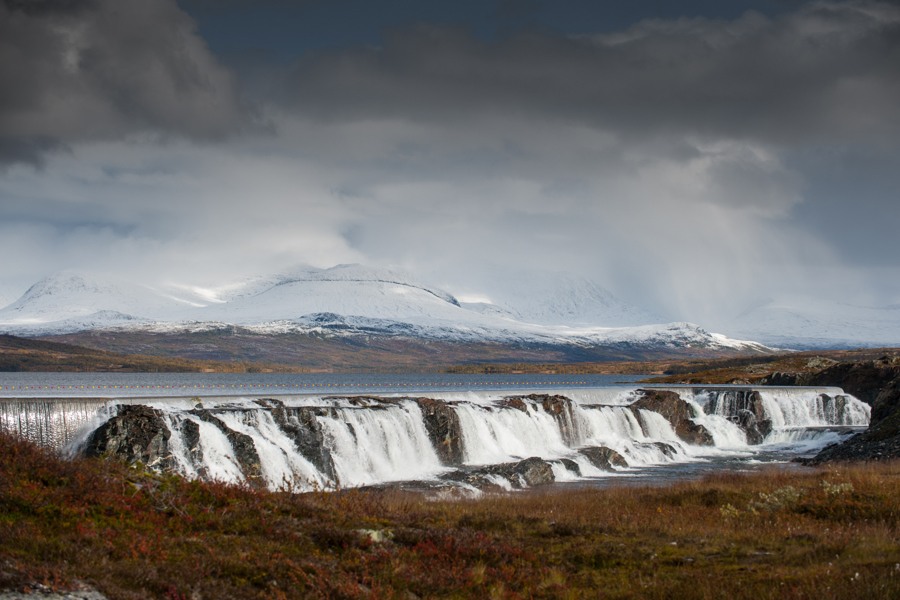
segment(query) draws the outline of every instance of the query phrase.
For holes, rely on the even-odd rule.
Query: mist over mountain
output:
[[[875,347],[900,345],[900,305],[877,307],[858,306],[822,298],[799,296],[783,296],[762,300],[721,328],[732,336],[756,340],[772,347],[800,349]]]

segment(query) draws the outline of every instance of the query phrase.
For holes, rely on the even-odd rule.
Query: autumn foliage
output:
[[[798,467],[752,475],[729,474],[662,487],[557,488],[473,499],[432,499],[396,492],[325,491],[299,494],[157,476],[112,460],[65,459],[10,436],[0,435],[0,590],[44,584],[61,590],[84,581],[111,598],[225,599],[230,598],[753,598],[900,598],[900,547],[897,543],[900,514],[900,466],[893,463],[819,470]]]

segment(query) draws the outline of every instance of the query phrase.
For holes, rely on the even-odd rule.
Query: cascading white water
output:
[[[85,429],[95,429],[103,419],[103,415],[97,413],[107,407],[107,401],[100,399],[67,398],[51,399],[23,399],[0,399],[0,430],[16,434],[41,446],[61,450],[71,443],[80,440]]]
[[[428,437],[419,407],[413,402],[405,402],[399,405],[376,409],[336,409],[333,417],[319,417],[320,422],[326,430],[337,476],[342,485],[357,486],[387,481],[413,480],[430,478],[442,470],[442,465]]]
[[[260,409],[235,413],[226,413],[216,415],[228,428],[251,437],[260,460],[260,464],[263,477],[270,488],[277,488],[286,483],[299,488],[324,485],[325,479],[312,464],[297,451],[294,443],[277,425],[269,411]]]
[[[697,402],[694,394],[687,392],[680,396],[690,404],[695,413],[694,422],[704,427],[712,435],[716,448],[725,448],[732,449],[747,447],[747,437],[744,431],[725,416],[730,414],[718,411],[713,414],[707,414],[702,405]]]
[[[850,395],[839,394],[831,395],[814,390],[801,390],[779,389],[778,394],[764,389],[759,391],[768,418],[772,418],[772,423],[774,428],[791,427],[819,427],[832,425],[855,426],[865,426],[869,423],[871,408]]]
[[[570,454],[571,450],[564,442],[559,426],[553,416],[526,402],[527,412],[513,408],[486,407],[469,404],[458,404],[454,406],[460,421],[466,463],[475,465],[500,463],[535,456],[543,458],[554,458]]]
[[[579,446],[603,446],[613,449],[624,457],[630,466],[639,466],[671,462],[674,458],[660,447],[648,442],[665,441],[683,458],[688,458],[683,444],[677,437],[668,422],[656,413],[649,413],[651,422],[649,436],[645,435],[641,423],[631,410],[625,407],[610,406],[600,407],[575,407],[574,415],[584,433]]]
[[[172,435],[169,440],[169,447],[183,474],[189,477],[198,477],[202,468],[208,479],[233,483],[241,482],[244,477],[230,441],[219,428],[192,415],[182,414],[165,414],[164,418]],[[199,431],[199,444],[202,455],[202,465],[195,465],[189,456],[184,443],[182,432],[185,420],[197,424]]]

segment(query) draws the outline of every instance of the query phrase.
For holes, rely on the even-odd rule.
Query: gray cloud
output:
[[[324,267],[355,261],[406,268],[454,291],[489,296],[497,272],[569,271],[592,277],[618,295],[677,320],[726,321],[754,298],[781,290],[876,303],[900,302],[891,224],[897,223],[898,28],[900,9],[884,2],[814,3],[772,20],[751,12],[734,21],[645,21],[617,34],[571,37],[549,32],[527,32],[485,43],[459,28],[418,25],[389,31],[382,46],[310,52],[288,67],[265,58],[242,69],[255,79],[240,81],[270,126],[227,137],[245,122],[233,76],[219,65],[174,4],[162,0],[136,4],[97,0],[89,3],[9,3],[0,9],[0,82],[0,103],[0,161],[46,162],[42,171],[10,165],[0,176],[0,251],[24,257],[4,266],[0,278],[22,289],[47,272],[69,267],[194,283],[267,272],[301,261]]]
[[[290,79],[287,101],[303,113],[322,118],[410,118],[425,121],[466,121],[474,115],[519,115],[578,123],[636,136],[680,135],[725,136],[791,145],[824,140],[856,140],[873,136],[890,139],[900,131],[900,69],[900,6],[871,2],[826,3],[814,2],[773,20],[751,11],[735,21],[712,21],[700,18],[671,21],[645,21],[616,34],[572,37],[526,31],[495,43],[482,42],[462,28],[421,25],[386,32],[384,46],[343,49],[309,55],[298,63]]]
[[[170,0],[6,1],[0,7],[0,161],[39,163],[46,151],[83,140],[116,139],[138,132],[172,134],[200,140],[217,139],[239,128],[245,117],[233,75],[219,63],[196,34],[193,21]]]

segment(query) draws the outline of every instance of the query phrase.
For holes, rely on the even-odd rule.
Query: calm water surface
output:
[[[0,397],[159,397],[264,394],[316,394],[324,392],[371,393],[408,393],[466,391],[566,389],[625,387],[648,376],[644,375],[460,375],[438,374],[277,374],[163,373],[0,373]]]

